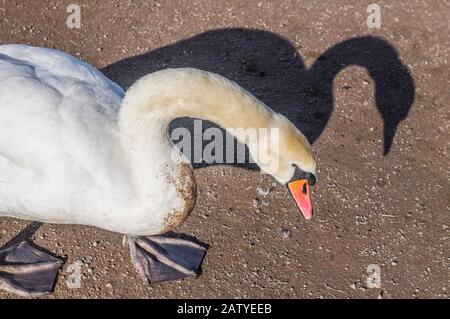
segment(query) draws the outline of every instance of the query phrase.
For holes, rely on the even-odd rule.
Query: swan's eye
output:
[[[310,174],[310,176],[308,178],[308,182],[310,186],[313,186],[316,182],[316,178],[314,174]]]

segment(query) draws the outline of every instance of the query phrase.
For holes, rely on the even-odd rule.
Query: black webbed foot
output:
[[[59,269],[62,265],[63,261],[35,247],[25,240],[9,247],[0,249],[0,288],[8,292],[22,296],[28,297],[41,295],[52,291]]]
[[[130,251],[133,263],[138,271],[151,283],[178,280],[189,277],[198,277],[200,270],[200,266],[207,249],[206,245],[199,242],[192,237],[182,236],[174,234],[166,234],[157,236],[133,238],[129,237]]]

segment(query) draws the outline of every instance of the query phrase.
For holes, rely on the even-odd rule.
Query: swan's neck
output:
[[[187,160],[173,144],[169,137],[169,125],[172,120],[179,117],[190,117],[208,120],[226,129],[233,128],[269,128],[273,115],[272,111],[247,92],[231,82],[217,75],[193,69],[170,69],[151,74],[137,81],[126,93],[119,115],[119,126],[122,145],[132,180],[133,186],[142,211],[154,211],[153,214],[160,214],[160,220],[164,220],[162,226],[166,231],[180,223],[191,211],[195,203],[196,193],[194,176]],[[231,133],[242,141],[241,136]],[[251,146],[246,142],[252,152]]]
[[[190,68],[170,69],[157,72],[144,77],[137,81],[126,93],[120,115],[120,124],[126,143],[134,144],[141,152],[147,143],[154,145],[155,139],[161,146],[167,157],[173,145],[168,136],[168,128],[171,121],[179,117],[191,117],[210,121],[225,129],[238,128],[242,129],[255,128],[270,128],[275,120],[279,120],[280,116],[272,111],[249,93],[232,82],[218,75]],[[234,130],[231,134],[243,143],[246,136],[241,136]],[[161,157],[162,153],[154,154]]]
[[[287,183],[294,173],[293,160],[301,169],[314,173],[315,163],[309,143],[288,119],[274,112],[238,85],[218,75],[194,69],[167,69],[143,77],[130,87],[125,95],[119,116],[119,126],[122,145],[138,198],[142,199],[139,207],[160,211],[164,208],[161,214],[168,217],[165,224],[174,224],[184,218],[192,209],[195,202],[195,182],[189,162],[173,144],[169,137],[169,123],[177,117],[189,117],[207,120],[219,125],[248,146],[251,156],[263,171],[271,174],[281,183]],[[272,172],[272,158],[280,158],[281,166]],[[257,137],[249,141],[247,132],[255,129]],[[266,155],[261,162],[261,144],[266,144]],[[273,140],[272,131],[279,131],[279,139]],[[169,218],[175,222],[167,222]],[[266,165],[268,157],[270,164]]]
[[[157,72],[144,77],[138,81],[127,91],[122,116],[124,121],[130,116],[136,115],[140,116],[153,114],[159,117],[163,116],[167,122],[177,117],[193,117],[211,121],[223,128],[267,127],[272,118],[273,112],[249,93],[234,83],[216,74],[188,68],[170,69]]]

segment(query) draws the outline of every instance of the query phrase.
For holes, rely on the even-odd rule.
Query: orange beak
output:
[[[312,214],[313,212],[310,195],[310,187],[307,179],[300,179],[288,183],[288,187],[290,191],[293,198],[304,217],[308,220],[312,218]]]

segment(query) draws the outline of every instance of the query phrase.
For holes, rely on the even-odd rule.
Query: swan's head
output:
[[[272,120],[271,127],[277,129],[279,133],[277,138],[272,138],[276,143],[271,142],[269,154],[271,160],[258,164],[263,171],[273,176],[277,181],[286,186],[289,190],[300,211],[306,219],[312,218],[312,207],[310,195],[310,186],[314,185],[316,181],[316,163],[312,149],[310,144],[304,135],[285,117],[277,114]],[[263,163],[271,163],[267,166]]]

